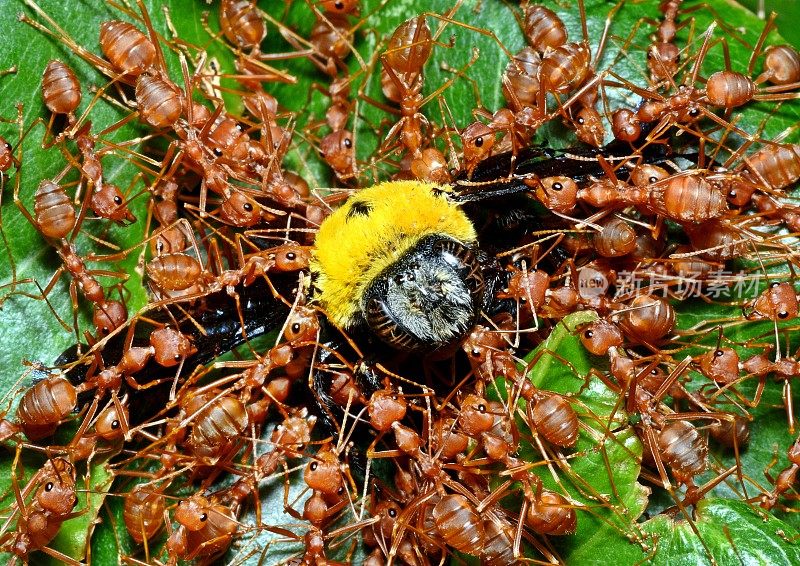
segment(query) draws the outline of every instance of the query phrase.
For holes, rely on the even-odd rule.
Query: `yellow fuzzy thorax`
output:
[[[333,323],[345,328],[351,325],[361,308],[360,300],[369,284],[385,269],[396,261],[423,237],[433,234],[444,234],[466,244],[473,244],[476,239],[475,229],[463,211],[442,193],[448,188],[417,181],[399,181],[382,183],[359,191],[322,223],[316,238],[315,247],[311,262],[311,270],[316,276],[317,300]]]

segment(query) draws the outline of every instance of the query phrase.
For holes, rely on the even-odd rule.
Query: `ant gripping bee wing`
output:
[[[530,186],[524,183],[525,179],[565,176],[579,183],[586,180],[591,176],[600,178],[606,174],[598,157],[613,162],[633,158],[630,144],[614,141],[600,148],[580,148],[557,150],[539,146],[530,146],[514,153],[509,151],[491,156],[477,165],[469,179],[463,173],[455,182],[453,191],[455,194],[454,199],[461,203],[501,197],[507,195],[530,190]],[[666,161],[671,157],[669,148],[662,144],[650,144],[638,151],[635,156],[641,163],[654,165]],[[648,132],[643,130],[640,138]]]

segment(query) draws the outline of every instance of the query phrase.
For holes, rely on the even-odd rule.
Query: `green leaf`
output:
[[[800,15],[800,3],[792,1],[788,2],[781,0],[741,0],[741,4],[758,15],[758,10],[763,9],[764,15],[759,17],[767,18],[772,11],[778,15],[775,21],[779,33],[786,39],[789,44],[795,46],[800,45],[800,31],[796,24]]]
[[[798,532],[795,528],[764,511],[740,501],[708,498],[697,505],[694,527],[687,520],[680,518],[673,519],[663,514],[642,524],[642,528],[653,540],[649,559],[653,565],[668,564],[672,566],[687,566],[711,564],[759,564],[766,565],[797,564],[800,560],[800,546],[797,541]]]

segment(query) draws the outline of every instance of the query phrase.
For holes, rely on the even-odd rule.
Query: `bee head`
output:
[[[374,278],[362,297],[361,311],[370,330],[386,343],[395,348],[408,351],[433,351],[443,349],[458,343],[474,325],[482,303],[484,288],[484,280],[478,260],[470,248],[458,241],[445,235],[432,234],[422,238],[395,262]]]

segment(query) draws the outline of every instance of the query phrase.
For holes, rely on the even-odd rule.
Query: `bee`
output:
[[[394,348],[409,351],[443,350],[460,342],[474,325],[481,308],[485,306],[490,294],[477,253],[477,232],[471,220],[453,197],[449,188],[419,181],[397,181],[381,183],[358,192],[323,222],[318,232],[311,268],[317,291],[316,299],[333,323],[347,330],[367,328],[383,341]]]

